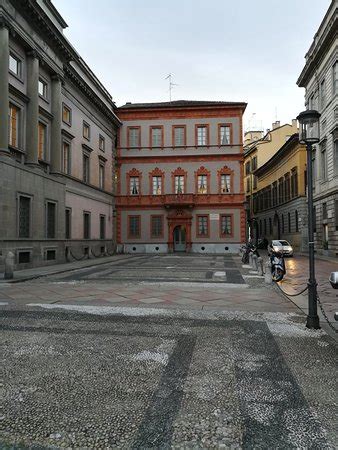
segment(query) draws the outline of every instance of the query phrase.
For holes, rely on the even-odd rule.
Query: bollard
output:
[[[258,257],[257,259],[258,273],[259,276],[263,276],[264,273],[263,268],[263,261],[262,257]]]
[[[265,283],[268,284],[272,284],[272,279],[271,266],[271,262],[269,258],[265,265]]]
[[[249,256],[249,263],[250,267],[253,267],[253,255],[250,251]]]
[[[7,279],[13,279],[14,275],[14,260],[15,256],[14,256],[13,252],[8,252],[8,253],[5,259],[5,269],[4,278]]]
[[[252,267],[254,271],[257,271],[258,267],[257,266],[257,255],[253,255],[252,258]]]

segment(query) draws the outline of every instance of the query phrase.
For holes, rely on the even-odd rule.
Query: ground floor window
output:
[[[66,208],[65,211],[65,239],[71,239],[71,210],[70,208]]]
[[[83,215],[83,238],[86,239],[90,239],[90,213],[88,212],[84,212]]]
[[[106,231],[106,219],[105,215],[100,215],[100,239],[105,239]]]
[[[231,236],[232,234],[232,216],[230,215],[221,215],[220,219],[220,233],[222,237],[227,236]]]
[[[163,235],[163,216],[161,215],[153,215],[155,216],[151,216],[151,237],[156,238],[162,237]]]
[[[47,202],[46,205],[46,237],[49,239],[54,239],[56,236],[56,203],[52,202]]]
[[[141,229],[140,222],[140,216],[138,215],[136,216],[129,216],[128,219],[128,237],[131,238],[136,238],[140,237]]]
[[[198,216],[197,217],[197,236],[201,237],[205,237],[208,236],[209,232],[209,216],[207,215],[200,215]]]

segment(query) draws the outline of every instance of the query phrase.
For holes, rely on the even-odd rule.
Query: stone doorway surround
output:
[[[184,227],[186,234],[185,239],[186,237],[186,252],[190,252],[192,243],[191,240],[191,232],[192,216],[190,211],[179,208],[177,208],[171,211],[170,211],[167,217],[168,225],[168,248],[169,252],[174,252],[174,229],[178,226]]]

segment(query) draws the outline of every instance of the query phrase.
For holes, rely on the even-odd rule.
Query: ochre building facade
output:
[[[137,252],[163,253],[176,251],[187,252],[224,253],[238,251],[239,246],[245,239],[245,223],[243,181],[242,115],[246,107],[246,103],[183,101],[174,101],[165,103],[127,104],[119,108],[117,114],[123,124],[119,131],[117,154],[117,193],[116,198],[117,220],[117,244],[121,251],[132,253]]]

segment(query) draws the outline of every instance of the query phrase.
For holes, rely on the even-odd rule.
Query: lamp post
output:
[[[308,206],[308,232],[309,264],[308,297],[308,313],[306,325],[307,328],[320,329],[319,319],[317,311],[317,284],[315,276],[314,242],[314,228],[313,223],[314,219],[313,208],[313,184],[312,161],[312,145],[319,142],[319,121],[320,113],[315,110],[307,110],[300,113],[297,118],[299,122],[299,142],[302,144],[306,144],[307,154],[307,184]]]

